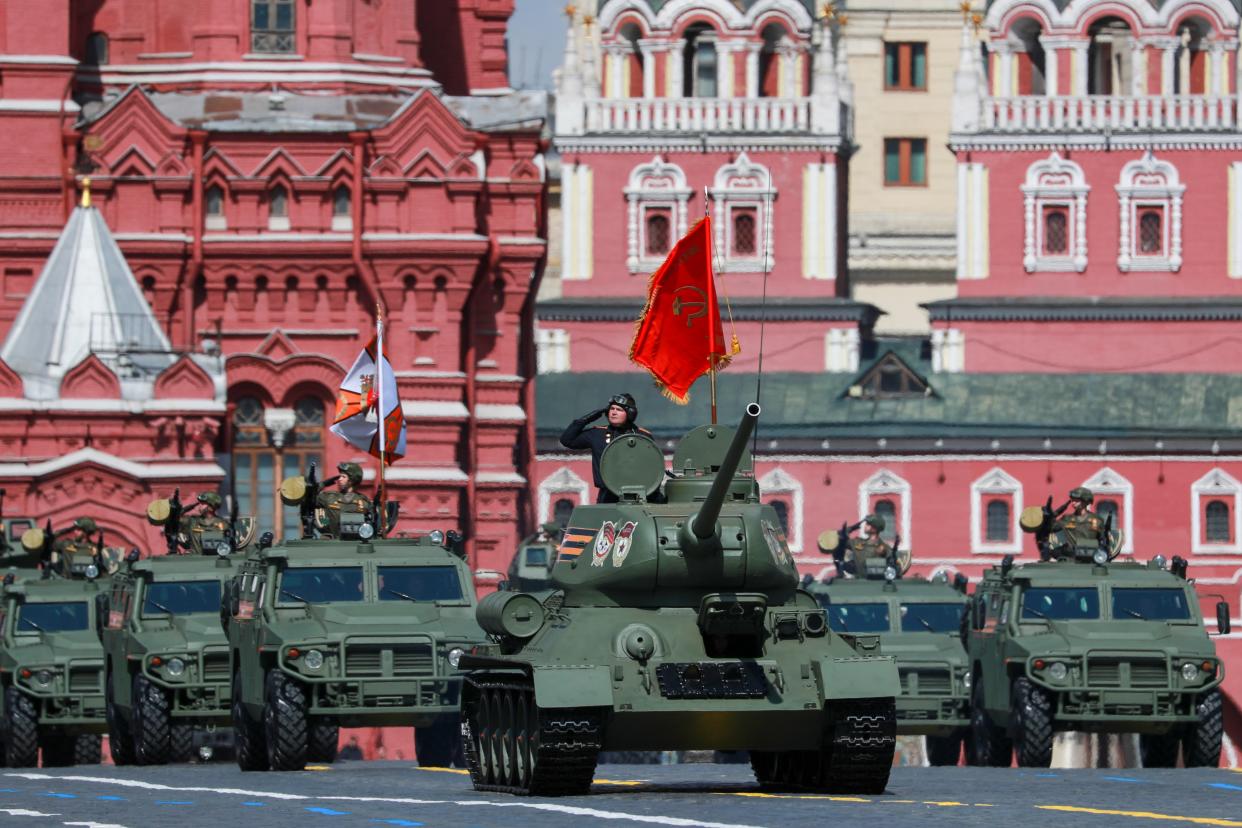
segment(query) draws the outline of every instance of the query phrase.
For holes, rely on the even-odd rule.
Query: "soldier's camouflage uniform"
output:
[[[230,527],[229,521],[217,515],[191,515],[182,519],[179,540],[187,549],[190,554],[203,554],[203,539],[204,533],[220,535],[224,535]]]
[[[316,506],[316,523],[321,533],[335,537],[339,536],[342,513],[365,515],[371,509],[371,500],[358,492],[321,491],[318,496]]]

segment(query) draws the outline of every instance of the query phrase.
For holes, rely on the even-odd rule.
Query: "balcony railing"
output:
[[[1078,97],[1053,97],[1033,96],[983,99],[983,131],[1020,133],[1041,132],[1105,132],[1230,130],[1237,126],[1236,100],[1231,97],[1212,97],[1200,95],[1151,96],[1114,96],[1093,95]]]
[[[810,104],[807,98],[657,98],[651,99],[621,98],[617,99],[593,99],[586,101],[586,130],[592,132],[805,132],[810,127]]]

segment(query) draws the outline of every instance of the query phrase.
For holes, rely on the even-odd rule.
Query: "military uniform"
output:
[[[633,397],[627,393],[613,397],[608,406],[589,413],[572,421],[559,438],[562,446],[571,449],[591,449],[593,478],[597,491],[596,503],[614,503],[619,501],[618,495],[605,487],[600,470],[600,458],[612,440],[622,435],[635,433],[650,437],[651,433],[635,425],[637,407]],[[627,421],[621,426],[608,425],[588,427],[590,423],[604,415],[612,405],[618,405],[627,412]]]
[[[203,544],[204,536],[226,536],[230,526],[229,521],[217,515],[191,515],[182,519],[179,539],[182,545],[186,547],[191,554],[216,554],[214,549],[204,550]]]
[[[371,500],[360,493],[354,492],[323,491],[319,493],[316,505],[316,515],[318,528],[325,534],[336,538],[340,533],[341,515],[346,514],[366,515],[371,509]]]
[[[1054,521],[1041,552],[1043,557],[1059,557],[1064,554],[1073,555],[1076,549],[1094,550],[1099,548],[1105,532],[1105,519],[1088,509],[1094,500],[1094,495],[1089,489],[1078,487],[1070,491],[1070,502],[1079,502],[1087,505],[1081,513],[1070,512]]]
[[[80,564],[85,561],[92,561],[96,550],[96,545],[87,540],[66,537],[58,540],[54,543],[51,560],[52,570],[55,574],[70,578],[75,561]]]
[[[894,552],[892,547],[877,535],[870,538],[862,537],[851,538],[847,545],[852,555],[852,560],[843,562],[843,568],[847,573],[861,576],[866,574],[868,569],[877,566],[873,563],[870,568],[867,564],[869,560],[876,559],[880,561],[879,568],[882,569]]]

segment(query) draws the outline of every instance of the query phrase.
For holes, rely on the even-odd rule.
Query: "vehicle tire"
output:
[[[1223,734],[1223,716],[1221,695],[1218,688],[1199,696],[1196,705],[1199,721],[1187,728],[1182,739],[1182,751],[1183,763],[1186,768],[1201,767],[1215,767],[1219,765]]]
[[[263,718],[264,735],[267,745],[268,764],[273,771],[303,771],[307,761],[308,733],[305,692],[299,684],[278,670],[270,670],[265,679],[265,698]]]
[[[189,763],[195,755],[194,744],[194,728],[191,724],[175,723],[170,725],[170,742],[169,761],[176,763]]]
[[[3,756],[5,768],[37,767],[39,745],[38,741],[37,712],[31,699],[21,692],[10,687],[5,689],[4,700],[3,720],[0,724],[0,735],[3,739]]]
[[[1181,740],[1180,734],[1175,731],[1165,734],[1140,735],[1140,755],[1143,768],[1176,768]]]
[[[307,757],[308,761],[320,763],[332,763],[336,761],[339,742],[339,727],[334,721],[324,718],[316,717],[311,719],[308,728],[308,734]]]
[[[958,766],[962,750],[963,734],[959,731],[947,736],[926,736],[926,754],[930,766]]]
[[[73,738],[72,743],[73,752],[71,761],[75,765],[99,765],[102,760],[102,737],[97,734],[78,734]]]
[[[60,768],[72,766],[74,758],[73,753],[74,744],[73,739],[57,728],[43,729],[39,734],[39,739],[42,768]]]
[[[263,723],[252,721],[246,712],[242,699],[242,685],[239,671],[235,672],[232,683],[231,715],[234,733],[234,750],[237,763],[241,771],[264,771],[269,769]]]
[[[131,730],[114,701],[113,681],[114,677],[110,672],[107,678],[105,699],[106,719],[108,724],[109,746],[109,752],[113,762],[117,766],[124,766],[133,764],[135,760],[133,738]]]
[[[1049,693],[1023,676],[1014,682],[1012,694],[1011,719],[1014,724],[1014,742],[1018,767],[1049,768],[1051,763],[1053,747],[1052,702]]]
[[[440,716],[431,726],[416,728],[414,734],[416,758],[420,767],[464,767],[464,758],[459,715]]]
[[[992,723],[984,707],[983,683],[981,677],[975,681],[972,695],[971,730],[969,737],[973,746],[973,764],[978,766],[1007,767],[1011,764],[1013,745],[1005,731]]]
[[[140,674],[134,677],[132,696],[133,730],[136,763],[140,765],[162,765],[168,763],[170,752],[169,702],[164,690],[151,682],[146,676]]]

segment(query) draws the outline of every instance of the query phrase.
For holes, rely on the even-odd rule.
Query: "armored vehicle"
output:
[[[549,588],[551,570],[556,558],[561,527],[555,522],[542,524],[539,531],[525,538],[519,546],[509,566],[507,576],[507,587],[511,590],[535,592]]]
[[[114,576],[107,594],[101,598],[102,640],[106,656],[106,704],[111,758],[117,765],[189,761],[193,754],[196,729],[230,725],[231,660],[228,642],[221,628],[220,613],[223,586],[235,573],[236,562],[225,550],[225,555],[167,555],[138,560],[134,557]]]
[[[358,540],[297,540],[270,547],[268,534],[248,556],[227,588],[222,616],[232,658],[232,716],[238,765],[244,770],[301,770],[308,761],[332,761],[336,753],[339,726],[414,726],[416,751],[421,765],[446,766],[460,759],[459,703],[462,679],[456,667],[462,654],[486,639],[474,620],[475,595],[470,572],[462,557],[444,544],[457,545],[438,530],[414,539],[373,539],[370,525],[362,527]]]
[[[1101,547],[1091,560],[1077,553],[1045,562],[1014,565],[1010,557],[986,572],[971,599],[966,644],[972,667],[972,721],[968,752],[972,764],[1008,767],[1015,752],[1019,766],[1046,767],[1050,764],[1054,732],[1062,730],[1140,734],[1140,748],[1145,766],[1175,766],[1180,746],[1185,766],[1217,766],[1223,738],[1220,686],[1225,668],[1206,632],[1193,582],[1186,578],[1186,562],[1176,557],[1170,570],[1159,555],[1151,563],[1109,562],[1110,551]],[[1216,607],[1220,633],[1229,631],[1229,607],[1222,600]]]
[[[838,578],[822,583],[810,583],[805,586],[826,610],[830,630],[844,634],[878,634],[882,653],[896,658],[901,686],[896,702],[897,734],[926,736],[926,754],[931,765],[957,765],[970,720],[969,697],[971,678],[967,656],[959,634],[966,604],[964,575],[952,586],[942,574],[929,580],[915,577],[851,579]]]
[[[106,731],[104,692],[104,656],[97,634],[96,598],[106,586],[96,581],[97,570],[83,580],[6,576],[0,603],[0,688],[3,692],[3,716],[0,720],[0,739],[5,767],[31,767],[36,765],[41,751],[43,767],[99,763],[101,756],[101,734]]]
[[[878,653],[878,636],[830,633],[822,607],[800,587],[794,563],[773,507],[761,504],[747,444],[760,410],[751,404],[739,428],[702,426],[681,439],[674,456],[676,475],[664,483],[665,504],[651,502],[666,474],[663,452],[646,436],[632,433],[612,442],[601,457],[601,474],[619,503],[578,506],[563,536],[548,593],[496,592],[481,599],[478,621],[501,647],[501,655],[466,655],[460,663],[472,669],[463,692],[463,737],[474,788],[528,795],[572,795],[589,790],[600,750],[746,750],[762,785],[873,793],[885,789],[895,749],[896,664]]]

